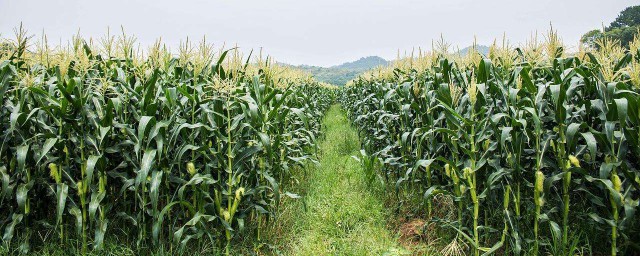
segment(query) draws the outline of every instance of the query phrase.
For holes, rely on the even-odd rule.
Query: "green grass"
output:
[[[379,196],[368,189],[366,185],[364,174],[358,162],[350,156],[357,154],[360,147],[358,137],[354,128],[350,127],[348,120],[339,106],[335,105],[328,111],[324,121],[325,127],[325,138],[320,144],[320,165],[308,172],[307,181],[303,184],[307,189],[305,197],[294,204],[293,209],[286,214],[298,217],[294,219],[292,229],[288,232],[291,240],[283,254],[290,255],[373,255],[394,254],[399,252],[395,239],[386,228],[385,208]]]

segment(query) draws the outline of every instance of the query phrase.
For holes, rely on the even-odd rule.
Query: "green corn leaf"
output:
[[[146,184],[147,179],[149,171],[150,171],[155,161],[156,152],[158,151],[154,150],[146,150],[143,156],[139,171],[138,170],[136,175],[135,182],[135,186],[136,188],[140,187],[141,184]]]
[[[57,142],[57,138],[50,138],[46,140],[41,152],[36,163],[37,166],[40,162],[46,155],[55,145]]]
[[[5,228],[4,235],[3,233],[2,241],[6,244],[10,242],[13,239],[16,226],[21,222],[23,218],[23,214],[14,214],[16,213],[12,214],[11,221]]]

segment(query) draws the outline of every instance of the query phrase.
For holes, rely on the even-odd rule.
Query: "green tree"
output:
[[[631,6],[633,7],[628,7],[622,11],[616,19],[616,20],[611,23],[607,30],[612,30],[620,28],[632,27],[635,26],[640,25],[640,6]]]
[[[601,30],[595,29],[596,30],[592,30],[586,33],[582,36],[580,42],[586,45],[592,46],[596,44],[597,39],[598,39],[604,36]]]
[[[605,36],[619,41],[621,45],[626,46],[624,47],[628,46],[631,41],[633,41],[634,37],[638,32],[638,30],[640,26],[637,25],[635,26],[622,27],[618,28],[612,29],[606,32],[605,31]]]
[[[621,12],[618,16],[609,26],[604,28],[604,32],[597,30],[592,30],[584,34],[581,38],[581,43],[593,47],[597,47],[596,40],[604,36],[619,41],[621,45],[626,47],[634,38],[640,27],[640,6],[631,6],[633,7],[628,7]]]

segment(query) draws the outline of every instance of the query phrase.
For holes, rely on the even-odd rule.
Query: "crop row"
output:
[[[248,223],[260,223],[274,219],[283,192],[280,183],[294,178],[291,170],[313,160],[313,150],[321,130],[320,121],[333,98],[333,90],[312,80],[308,76],[270,64],[270,60],[244,61],[235,49],[222,51],[214,58],[212,48],[205,44],[195,47],[185,43],[176,57],[157,43],[144,58],[134,53],[133,39],[123,36],[116,42],[114,37],[106,37],[101,49],[77,37],[67,49],[52,51],[45,46],[34,51],[28,49],[27,37],[20,33],[14,44],[4,44],[0,57],[0,208],[1,245],[5,250],[25,252],[41,243],[75,244],[81,252],[101,248],[108,237],[135,241],[139,248],[155,245],[183,248],[192,240],[205,241],[228,246],[234,235]],[[41,232],[55,233],[54,239],[36,239]]]
[[[518,255],[529,254],[571,255],[604,252],[627,254],[640,250],[640,218],[636,215],[640,194],[640,85],[637,78],[640,73],[640,54],[637,40],[628,50],[607,39],[600,40],[598,49],[586,49],[574,54],[566,53],[555,33],[551,31],[545,43],[533,42],[526,48],[493,47],[486,56],[472,50],[467,56],[453,56],[445,51],[437,51],[397,61],[393,67],[374,71],[351,82],[342,92],[340,101],[363,138],[362,164],[370,173],[373,182],[378,174],[394,193],[405,192],[423,200],[420,207],[432,221],[456,234],[448,249],[465,247],[452,245],[468,244],[475,255],[498,253]],[[444,198],[451,200],[452,217],[436,213],[448,208]]]

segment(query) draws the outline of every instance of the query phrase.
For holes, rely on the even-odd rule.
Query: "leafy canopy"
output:
[[[604,32],[598,29],[592,30],[584,34],[581,38],[581,43],[587,46],[597,48],[596,40],[602,37],[607,37],[611,39],[619,41],[623,46],[627,47],[637,33],[640,26],[640,6],[631,6],[633,7],[628,7],[621,12],[618,16],[609,26],[604,28]]]

